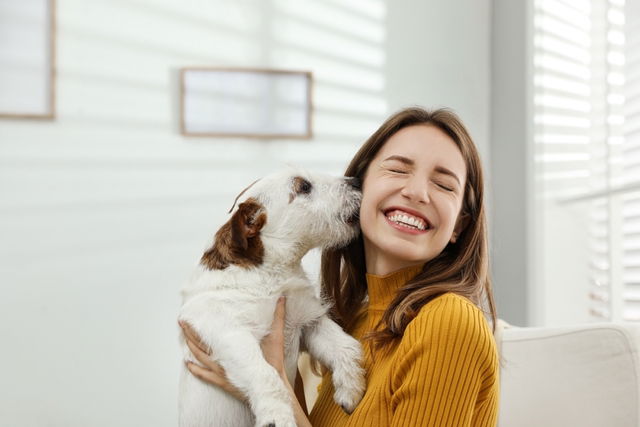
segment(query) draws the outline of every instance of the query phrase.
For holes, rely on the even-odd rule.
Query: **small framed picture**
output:
[[[312,86],[312,76],[311,72],[264,69],[188,67],[181,69],[180,75],[181,103],[180,119],[181,133],[186,136],[271,138],[310,138],[312,134],[311,102]]]
[[[55,0],[0,0],[0,117],[13,118],[53,119],[55,115]]]

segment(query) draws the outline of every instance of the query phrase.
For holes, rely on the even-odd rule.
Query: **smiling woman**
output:
[[[429,111],[411,107],[394,114],[367,140],[351,162],[345,174],[363,180],[363,197],[360,212],[361,236],[345,248],[324,251],[322,261],[322,284],[324,293],[332,298],[334,319],[365,346],[365,368],[367,372],[367,390],[362,401],[350,416],[331,403],[332,390],[329,373],[325,375],[310,418],[313,426],[429,426],[452,425],[492,426],[496,424],[499,392],[498,359],[495,342],[483,309],[487,308],[490,319],[495,323],[496,316],[488,270],[488,258],[481,163],[475,145],[459,118],[448,109]]]

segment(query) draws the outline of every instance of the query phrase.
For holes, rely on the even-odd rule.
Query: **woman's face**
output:
[[[431,125],[414,125],[402,129],[390,137],[369,165],[363,181],[363,197],[360,210],[360,223],[363,235],[367,272],[373,274],[386,274],[408,266],[425,262],[437,256],[451,240],[454,232],[461,232],[461,224],[456,224],[463,200],[466,177],[466,167],[462,154],[453,140],[439,128]]]

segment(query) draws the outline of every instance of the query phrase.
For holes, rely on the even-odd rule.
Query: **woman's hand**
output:
[[[274,314],[270,333],[262,339],[261,344],[263,355],[266,361],[273,366],[285,381],[287,381],[284,365],[284,330],[285,318],[286,298],[282,295],[278,300]]]
[[[196,377],[210,384],[218,386],[238,399],[242,401],[246,401],[246,396],[228,381],[224,369],[216,362],[211,360],[210,353],[204,345],[195,331],[191,328],[189,324],[180,322],[180,325],[183,330],[187,344],[193,355],[202,366],[189,362],[186,363],[187,369]],[[262,339],[261,346],[265,360],[274,367],[284,380],[287,381],[284,366],[284,335],[285,297],[280,297],[277,304],[271,328],[271,332]]]
[[[206,345],[203,344],[197,334],[187,322],[179,322],[184,333],[186,342],[191,352],[196,359],[203,366],[190,362],[186,362],[187,369],[196,377],[208,383],[219,387],[240,401],[246,401],[246,396],[228,381],[224,369],[216,362],[210,359],[211,353],[207,350]]]

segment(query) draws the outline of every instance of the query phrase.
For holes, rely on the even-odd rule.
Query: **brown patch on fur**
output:
[[[264,256],[264,248],[260,236],[260,231],[265,225],[267,218],[262,206],[256,199],[250,198],[238,206],[238,210],[234,214],[230,220],[217,231],[213,246],[204,253],[200,261],[204,266],[211,270],[216,269],[223,269],[232,264],[246,268],[262,264]]]

